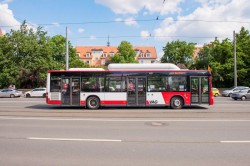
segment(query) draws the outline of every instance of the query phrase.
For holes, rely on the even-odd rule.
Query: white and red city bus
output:
[[[48,71],[47,80],[47,93],[46,100],[47,104],[66,106],[82,106],[91,109],[98,109],[99,107],[110,106],[142,107],[165,106],[169,106],[174,109],[179,109],[184,106],[201,105],[214,105],[214,100],[212,92],[212,79],[211,72],[206,70],[182,70],[172,64],[164,63],[166,64],[110,64],[107,70],[99,68],[78,68],[67,70],[52,70]]]

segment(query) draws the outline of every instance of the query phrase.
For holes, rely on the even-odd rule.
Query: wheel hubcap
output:
[[[180,106],[181,103],[180,100],[175,100],[174,102],[175,106]]]
[[[94,107],[95,105],[96,107],[97,103],[95,100],[91,100],[90,103],[90,105]]]

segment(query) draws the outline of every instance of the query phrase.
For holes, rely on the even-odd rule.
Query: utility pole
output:
[[[236,88],[237,84],[237,66],[236,51],[236,35],[234,30],[233,32],[233,39],[234,43],[233,41],[234,45],[234,85]]]
[[[69,66],[68,61],[69,57],[68,52],[68,37],[67,26],[66,28],[66,55],[65,59],[66,63],[66,70],[69,70]]]

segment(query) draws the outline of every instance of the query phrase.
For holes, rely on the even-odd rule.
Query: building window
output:
[[[90,64],[90,61],[86,61],[85,63]]]
[[[110,52],[110,56],[114,56],[114,52]]]
[[[86,57],[90,57],[90,53],[86,53]]]
[[[98,60],[98,57],[95,57],[95,60]]]
[[[140,57],[143,57],[144,55],[144,53],[142,53],[141,52]]]
[[[103,57],[106,58],[107,57],[107,53],[103,53]]]
[[[138,54],[139,56],[140,51],[139,50],[135,50],[137,56]]]
[[[150,58],[151,53],[150,55],[150,53],[146,53],[146,57],[149,58]]]
[[[80,57],[80,53],[78,51],[77,55]]]

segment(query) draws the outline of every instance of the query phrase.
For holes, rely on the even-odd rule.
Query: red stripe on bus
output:
[[[162,92],[162,95],[164,99],[165,103],[165,104],[169,105],[170,103],[171,98],[174,96],[180,96],[184,99],[184,103],[186,104],[190,104],[191,103],[191,99],[190,92]]]
[[[103,101],[101,101],[101,104],[104,105],[127,105],[127,101],[120,100],[116,101],[112,100],[111,101],[107,100]]]
[[[47,104],[51,104],[60,105],[61,103],[61,101],[59,100],[50,100],[48,97],[46,101],[47,101]]]

